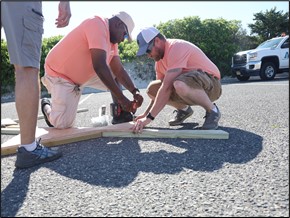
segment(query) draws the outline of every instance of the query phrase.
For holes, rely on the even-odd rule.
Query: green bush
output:
[[[2,39],[1,40],[1,93],[5,93],[10,92],[14,90],[14,86],[13,84],[15,83],[14,68],[10,63],[7,46],[7,42]]]
[[[8,93],[14,91],[15,81],[14,67],[10,63],[7,46],[7,42],[2,39],[1,40],[1,93],[3,94]],[[40,77],[44,75],[44,62],[47,55],[50,50],[62,37],[63,36],[53,36],[55,37],[48,38],[44,38],[42,44],[42,49],[40,65]],[[41,90],[45,89],[41,84]]]
[[[41,78],[44,74],[44,67],[45,59],[50,50],[61,40],[63,36],[59,35],[60,36],[55,36],[48,38],[44,38],[42,42],[42,50],[40,66],[40,76]]]

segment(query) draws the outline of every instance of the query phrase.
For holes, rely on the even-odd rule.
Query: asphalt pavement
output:
[[[23,170],[16,170],[14,166],[16,156],[12,155],[1,157],[1,217],[79,217],[84,216],[99,217],[165,217],[169,216],[186,217],[289,217],[289,73],[272,81],[261,81],[258,77],[242,83],[233,78],[222,80],[223,95],[216,103],[222,114],[219,129],[226,131],[230,134],[228,140],[220,139],[140,138],[100,138],[57,146],[63,153],[63,157],[55,161]],[[83,94],[78,108],[88,108],[87,112],[77,113],[76,126],[92,126],[91,118],[98,116],[99,108],[105,103],[108,114],[111,101],[110,92]],[[193,107],[194,113],[182,126],[168,127],[168,121],[174,116],[172,107],[167,106],[147,128],[191,129],[203,123],[205,113],[201,107]],[[18,119],[14,102],[1,103],[1,118]],[[144,103],[136,114],[141,113],[146,107],[149,101],[143,88],[141,92],[145,98]],[[2,143],[13,136],[0,134]],[[38,127],[46,126],[45,120],[38,120]]]

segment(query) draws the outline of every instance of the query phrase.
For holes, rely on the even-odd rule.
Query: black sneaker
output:
[[[133,121],[134,118],[131,112],[121,111],[121,112],[120,116],[116,117],[113,117],[112,122],[113,125],[116,124],[127,122]]]
[[[48,148],[44,146],[40,143],[40,138],[37,142],[36,140],[37,145],[36,149],[32,151],[28,151],[23,147],[19,147],[17,151],[17,158],[15,164],[16,168],[27,168],[43,163],[55,160],[62,156],[62,153],[57,150],[55,150]]]
[[[174,126],[182,124],[184,120],[191,116],[193,113],[193,111],[191,107],[189,106],[187,110],[186,111],[180,110],[176,110],[172,113],[178,112],[177,113],[175,117],[175,118],[170,120],[169,123],[170,126]]]
[[[215,105],[217,104],[214,104],[217,109],[218,112],[217,113],[213,111],[209,112],[211,113],[206,112],[206,114],[204,118],[205,118],[205,121],[202,127],[202,129],[207,130],[214,130],[218,128],[218,123],[221,117],[221,114],[217,106]]]
[[[50,99],[44,98],[41,100],[41,110],[44,116],[45,121],[49,127],[54,127],[49,121],[46,114],[44,110],[45,105],[47,105],[47,104],[51,106],[51,104],[49,100]]]

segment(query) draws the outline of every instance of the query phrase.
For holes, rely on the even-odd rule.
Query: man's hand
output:
[[[146,117],[141,118],[143,119],[139,119],[135,122],[133,127],[132,128],[133,133],[142,133],[144,127],[150,123],[151,121],[151,120],[146,118]]]
[[[57,25],[57,29],[58,28],[66,27],[69,23],[71,17],[70,2],[68,1],[60,1],[59,4],[58,8],[59,12],[58,17],[56,20],[55,24]]]
[[[138,108],[139,107],[142,105],[143,101],[143,98],[138,92],[134,94],[133,97],[136,102]]]
[[[122,99],[118,100],[118,102],[123,110],[129,112],[133,111],[132,110],[132,102],[125,97]]]
[[[132,92],[135,103],[136,101],[137,107],[140,107],[141,106],[143,102],[143,98],[141,94],[140,96],[140,92],[139,89],[135,88],[134,89]]]

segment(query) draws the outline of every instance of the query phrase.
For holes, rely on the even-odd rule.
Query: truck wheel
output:
[[[236,75],[237,79],[240,81],[245,81],[249,80],[250,76],[246,76]]]
[[[260,78],[263,80],[273,80],[276,74],[277,70],[275,65],[271,62],[265,62],[267,63],[263,63],[262,66],[260,73]]]

